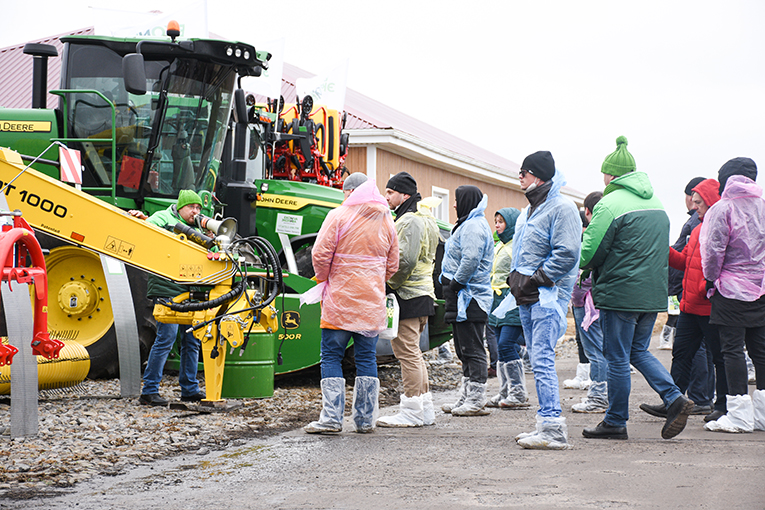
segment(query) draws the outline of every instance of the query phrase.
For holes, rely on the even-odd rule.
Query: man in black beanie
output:
[[[384,427],[415,427],[435,424],[435,417],[432,396],[429,390],[428,371],[419,346],[419,341],[430,316],[435,314],[434,304],[435,296],[433,277],[434,263],[439,234],[435,219],[427,210],[419,211],[417,205],[421,199],[415,179],[405,171],[392,176],[386,185],[385,196],[390,208],[396,212],[395,224],[399,245],[399,270],[387,281],[387,286],[395,295],[400,307],[398,335],[391,342],[393,353],[400,362],[404,392],[401,397],[399,414],[380,418],[376,425]]]
[[[566,183],[562,175],[553,182],[553,178],[556,174],[555,163],[550,151],[539,151],[525,157],[519,173],[520,187],[525,193],[530,205],[521,214],[516,224],[513,249],[512,271],[507,282],[518,306],[524,335],[530,354],[539,404],[536,430],[516,436],[517,443],[527,449],[568,449],[566,418],[562,415],[557,374],[555,368],[555,346],[558,338],[564,334],[565,314],[577,275],[582,231],[579,211],[574,202],[560,194],[560,188]]]

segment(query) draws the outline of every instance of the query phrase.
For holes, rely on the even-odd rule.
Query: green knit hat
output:
[[[202,201],[199,195],[195,191],[191,190],[181,190],[178,197],[177,203],[177,207],[178,211],[187,205],[194,204],[202,205]]]
[[[614,152],[608,155],[602,165],[601,170],[602,173],[619,177],[625,174],[636,170],[636,164],[634,158],[627,149],[628,142],[626,137],[620,135],[616,140],[617,148]]]

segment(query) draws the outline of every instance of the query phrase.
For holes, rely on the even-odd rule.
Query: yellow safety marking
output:
[[[314,205],[331,208],[335,208],[339,206],[339,203],[329,202],[306,198],[289,197],[287,196],[271,194],[262,194],[260,199],[256,202],[257,207],[275,208],[287,210],[298,210],[310,205]]]
[[[51,121],[24,121],[20,120],[16,121],[12,120],[8,120],[0,122],[0,132],[22,132],[26,133],[35,132],[51,132]]]

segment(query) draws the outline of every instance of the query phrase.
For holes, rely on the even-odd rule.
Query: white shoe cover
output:
[[[478,416],[491,414],[485,407],[485,395],[487,384],[470,381],[466,382],[466,398],[463,404],[451,410],[452,416]]]
[[[424,425],[423,404],[423,399],[421,395],[410,397],[406,397],[403,393],[400,398],[400,408],[397,414],[383,417],[377,420],[377,426],[384,427],[420,427]]]
[[[560,450],[567,449],[570,447],[567,441],[567,427],[565,417],[541,417],[537,415],[537,433],[520,439],[516,442],[525,449]]]
[[[754,414],[752,398],[748,395],[727,395],[727,414],[715,421],[708,422],[704,426],[704,430],[733,433],[746,433],[754,431]]]
[[[752,396],[754,419],[754,430],[760,430],[765,431],[765,390],[755,390]]]
[[[505,409],[521,409],[529,407],[528,400],[528,393],[526,388],[525,377],[522,360],[518,359],[510,362],[504,363],[501,368],[504,377],[507,382],[507,388],[506,397],[499,402],[499,407]]]
[[[592,382],[588,392],[588,396],[582,399],[581,403],[574,404],[572,407],[572,411],[578,413],[605,413],[608,408],[608,401],[607,384],[606,380],[601,382]]]
[[[590,364],[580,364],[577,365],[577,371],[574,379],[568,379],[563,381],[563,387],[566,389],[579,389],[583,390],[588,389],[591,383],[589,375],[590,368]]]
[[[466,385],[469,379],[463,376],[461,380],[461,384],[459,389],[458,398],[457,402],[450,404],[444,404],[441,408],[443,412],[448,414],[451,413],[452,409],[456,408],[460,406],[465,402],[466,396]]]
[[[499,384],[499,393],[487,401],[485,405],[487,407],[497,408],[500,407],[500,401],[504,400],[507,396],[508,390],[508,380],[504,368],[505,363],[501,361],[497,361],[496,368],[497,377]]]
[[[345,379],[336,377],[322,378],[320,382],[322,393],[322,408],[319,419],[303,427],[304,432],[311,434],[335,434],[342,431],[342,426],[345,403]]]
[[[431,392],[428,392],[422,395],[423,403],[423,424],[426,426],[435,425],[435,413],[433,401]]]
[[[378,377],[364,376],[358,376],[355,378],[351,420],[354,422],[356,432],[363,433],[373,432],[375,427],[379,412],[379,406],[378,402],[380,385]]]

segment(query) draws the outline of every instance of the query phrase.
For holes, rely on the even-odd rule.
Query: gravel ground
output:
[[[241,399],[242,406],[230,412],[209,414],[138,405],[137,399],[119,399],[119,380],[87,380],[76,388],[51,392],[41,392],[39,404],[39,432],[36,437],[10,439],[10,398],[0,399],[0,500],[7,498],[16,500],[55,494],[62,488],[73,486],[96,475],[118,475],[138,466],[151,464],[154,460],[190,453],[205,455],[213,451],[244,444],[249,438],[264,437],[301,427],[318,417],[321,407],[320,374],[318,367],[276,379],[274,397],[266,399]],[[437,364],[434,351],[424,354],[428,365],[432,392],[456,389],[461,377],[461,366],[457,363]],[[380,407],[397,405],[402,390],[398,363],[380,365],[379,375],[381,382]],[[556,348],[559,358],[576,357],[576,344],[571,335],[572,326]],[[167,399],[178,399],[180,395],[177,377],[171,375],[164,378],[159,393]],[[349,408],[352,401],[353,372],[346,374]]]

